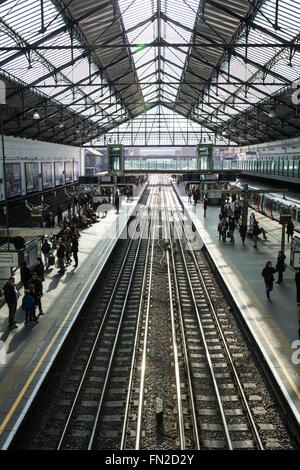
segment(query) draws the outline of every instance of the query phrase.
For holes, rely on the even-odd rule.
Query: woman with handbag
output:
[[[285,259],[286,257],[282,251],[279,251],[279,253],[277,259],[276,270],[278,273],[278,280],[275,282],[279,284],[283,283],[283,272],[284,272],[286,267],[285,263]]]

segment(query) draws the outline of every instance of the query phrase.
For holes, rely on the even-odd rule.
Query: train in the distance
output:
[[[300,232],[300,194],[292,193],[276,193],[276,188],[270,186],[270,193],[250,193],[249,206],[269,217],[275,220],[279,221],[281,213],[291,213],[293,222],[296,230]],[[269,189],[267,185],[254,184],[251,182],[238,180],[234,183],[230,183],[230,187],[233,188],[241,189],[246,182],[249,190]]]

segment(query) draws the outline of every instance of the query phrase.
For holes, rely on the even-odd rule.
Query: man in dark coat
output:
[[[119,196],[118,192],[116,192],[115,197],[115,207],[117,212],[115,213],[119,214]]]
[[[38,277],[38,275],[35,271],[32,275],[32,277],[29,281],[28,285],[32,284],[35,288],[35,302],[39,309],[39,315],[44,315],[43,310],[42,312],[41,298],[43,295],[43,287],[42,283]]]
[[[266,288],[266,294],[269,301],[271,301],[270,297],[270,293],[273,289],[274,275],[276,272],[276,271],[272,266],[272,262],[270,261],[268,261],[265,267],[262,272],[262,276],[264,277]]]
[[[64,274],[65,272],[64,258],[65,254],[65,248],[61,240],[58,241],[58,246],[56,255],[57,257],[58,265],[60,269],[58,272],[60,274]]]
[[[9,327],[13,329],[18,328],[17,324],[14,320],[15,315],[17,306],[17,302],[19,295],[17,290],[15,286],[15,281],[14,277],[10,277],[4,287],[4,292],[5,300],[8,306],[9,310]]]
[[[74,263],[74,268],[77,268],[78,264],[78,240],[76,236],[74,235],[72,239],[72,251],[74,259],[75,265]]]

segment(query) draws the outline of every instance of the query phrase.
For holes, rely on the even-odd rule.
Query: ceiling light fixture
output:
[[[32,117],[33,117],[34,120],[39,120],[40,119],[40,115],[36,109],[35,109]]]

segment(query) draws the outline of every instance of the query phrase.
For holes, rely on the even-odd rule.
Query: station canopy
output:
[[[214,143],[247,145],[299,136],[300,70],[300,0],[40,0],[1,0],[0,5],[0,79],[6,88],[6,103],[2,105],[3,130],[6,135],[18,136],[72,145],[102,145],[110,141],[132,145],[193,145],[205,141]]]

